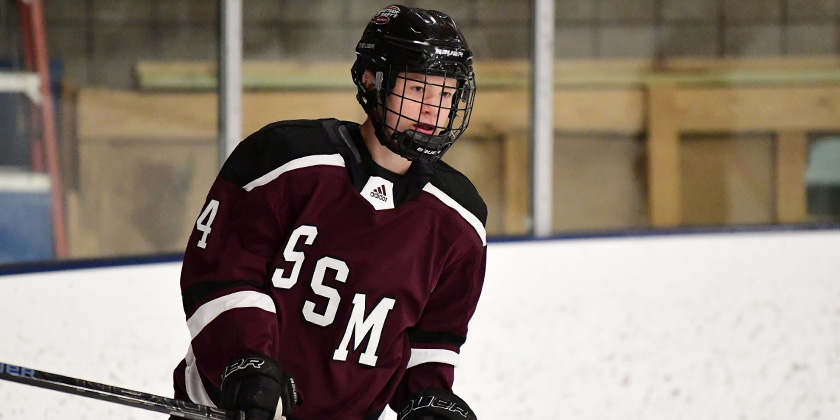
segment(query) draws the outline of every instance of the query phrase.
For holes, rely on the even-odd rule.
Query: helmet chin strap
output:
[[[446,152],[451,144],[447,144],[446,140],[444,136],[428,134],[409,129],[402,131],[396,131],[395,129],[390,137],[384,132],[384,124],[377,123],[377,118],[369,114],[370,118],[374,119],[373,124],[374,132],[380,143],[396,154],[412,161],[419,161],[429,163],[438,160],[442,154]]]
[[[446,139],[442,136],[423,133],[410,129],[402,132],[395,132],[394,136],[397,146],[401,151],[400,155],[410,160],[414,160],[429,163],[438,160],[448,149],[452,143],[447,144]]]
[[[372,123],[374,129],[374,133],[378,139],[379,143],[387,147],[395,153],[400,154],[396,148],[389,145],[393,140],[388,138],[387,134],[384,131],[384,124],[380,119],[380,117],[377,112],[378,96],[378,89],[371,89],[366,92],[364,96],[359,95],[358,99]]]

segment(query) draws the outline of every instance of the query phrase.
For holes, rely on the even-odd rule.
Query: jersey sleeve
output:
[[[476,309],[485,274],[486,246],[480,246],[447,266],[441,275],[435,288],[425,306],[420,320],[408,333],[411,351],[406,371],[390,404],[393,409],[398,411],[405,402],[423,389],[430,387],[451,390],[454,380],[454,369],[458,362],[461,347],[466,340],[468,324]]]
[[[186,392],[192,402],[216,405],[219,400],[221,377],[224,367],[233,359],[245,353],[260,353],[277,359],[280,353],[278,309],[270,294],[274,262],[295,212],[290,203],[291,186],[278,175],[292,162],[312,156],[335,153],[320,120],[295,120],[269,124],[240,142],[225,162],[213,184],[195,224],[185,251],[181,275],[181,290],[191,345],[185,358],[186,366],[184,376]]]
[[[275,303],[266,292],[266,283],[270,278],[268,270],[276,253],[283,230],[277,215],[282,198],[282,190],[277,186],[269,185],[249,190],[225,175],[223,170],[210,189],[203,208],[195,224],[185,252],[181,276],[181,289],[187,324],[191,338],[191,345],[186,358],[186,388],[191,401],[218,404],[222,371],[227,363],[246,352],[253,352],[273,356],[279,351],[275,342],[278,332]]]

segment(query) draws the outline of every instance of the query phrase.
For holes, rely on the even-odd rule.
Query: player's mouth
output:
[[[415,127],[415,131],[420,132],[426,134],[433,134],[436,129],[436,126],[430,124],[424,123],[418,123]]]

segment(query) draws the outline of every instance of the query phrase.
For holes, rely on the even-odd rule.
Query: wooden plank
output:
[[[527,130],[530,126],[530,98],[528,93],[524,91],[492,91],[482,92],[478,91],[476,100],[470,122],[470,130],[476,127],[482,127],[496,131]]]
[[[645,143],[633,136],[602,136],[587,134],[559,133],[555,136],[554,155],[554,177],[553,190],[555,201],[552,226],[559,232],[594,230],[609,230],[620,228],[646,226],[649,222],[648,208],[646,200],[645,175],[638,160],[643,154]]]
[[[634,59],[559,60],[555,64],[555,85],[560,88],[599,88],[633,87],[656,83],[670,83],[680,85],[756,85],[840,83],[840,58],[829,56],[824,57],[785,58],[677,58],[657,61]]]
[[[731,88],[684,88],[677,92],[676,102],[679,118],[679,127],[681,131],[715,132],[802,130],[836,130],[840,128],[840,86],[824,86],[819,87]]]
[[[186,139],[216,137],[217,96],[211,93],[161,92],[144,92],[122,91],[93,88],[80,90],[78,112],[79,138],[153,137]],[[583,132],[642,133],[645,122],[645,96],[641,90],[631,89],[555,91],[554,123],[557,130]],[[366,117],[354,96],[346,92],[312,91],[275,91],[271,92],[248,92],[243,95],[243,137],[271,122],[288,119],[331,117],[360,122]],[[471,126],[507,130],[527,130],[529,126],[530,104],[528,91],[488,91],[480,93],[471,118]]]
[[[699,134],[680,140],[681,223],[689,226],[741,224],[766,224],[775,221],[775,141],[772,135],[764,133],[725,135],[715,134],[705,135]]]
[[[503,183],[504,198],[503,233],[509,235],[524,235],[530,231],[530,211],[531,183],[529,177],[529,161],[530,153],[528,132],[511,132],[504,136],[503,149],[503,166],[501,183]]]
[[[335,118],[350,121],[363,122],[365,114],[352,92],[339,92],[317,91],[313,92],[293,91],[284,91],[282,92],[248,92],[243,95],[243,138],[269,123],[282,120],[329,118]]]
[[[68,215],[74,218],[70,223],[74,230],[70,241],[71,247],[71,256],[76,257],[90,257],[102,254],[102,231],[111,228],[106,224],[111,221],[104,222],[105,208],[110,202],[109,191],[107,184],[109,178],[113,178],[115,174],[120,174],[119,169],[111,166],[113,155],[109,153],[110,144],[106,142],[100,142],[90,143],[80,142],[78,153],[79,157],[79,176],[78,194],[74,195],[78,199],[71,204],[74,209],[78,208],[78,212]],[[118,172],[110,172],[116,169]]]
[[[79,90],[78,101],[78,134],[80,142],[123,137],[137,137],[182,139],[199,138],[204,139],[217,137],[216,96],[211,94],[191,93],[183,93],[162,95],[149,93],[92,88]]]
[[[342,62],[317,62],[245,61],[242,70],[242,83],[244,89],[283,89],[338,90],[353,91],[355,87],[350,77],[350,70],[352,63]],[[139,87],[145,90],[215,90],[217,85],[217,67],[215,63],[206,61],[142,61],[135,66],[136,79]]]
[[[83,141],[95,141],[101,139],[125,138],[198,139],[215,138],[217,134],[217,98],[215,94],[205,93],[162,93],[138,92],[97,89],[82,89],[79,94],[78,109],[78,136]],[[274,121],[291,119],[331,117],[360,122],[365,118],[364,112],[353,95],[346,92],[248,92],[243,97],[243,137]],[[528,95],[523,92],[487,92],[476,104],[471,120],[471,130],[493,128],[497,131],[514,129],[527,130],[529,114]]]
[[[824,57],[782,58],[681,58],[654,61],[635,59],[596,59],[556,60],[555,65],[555,86],[559,88],[581,88],[640,87],[648,83],[660,82],[698,84],[762,83],[766,84],[789,83],[840,83],[840,58],[828,56]],[[273,61],[245,61],[243,65],[243,86],[247,89],[260,89],[355,90],[349,75],[352,61],[300,62]],[[216,85],[216,64],[208,61],[141,61],[134,67],[139,89],[150,90],[214,90]],[[526,60],[479,60],[474,63],[479,89],[527,89],[531,76],[530,63]]]
[[[677,111],[675,104],[675,98],[677,90],[675,86],[666,84],[649,86],[649,94],[648,113],[649,117],[648,132],[648,178],[651,225],[655,227],[678,226],[681,221],[680,160],[679,149],[679,137]]]
[[[353,63],[348,61],[308,62],[262,61],[245,61],[243,65],[243,88],[249,89],[296,90],[339,90],[352,91],[356,89],[351,79],[350,72]],[[214,90],[216,86],[217,71],[215,63],[206,61],[141,61],[135,67],[136,80],[139,88],[143,90]],[[527,88],[530,78],[530,64],[523,60],[478,61],[474,66],[477,77],[477,83],[480,89],[517,88]]]
[[[556,90],[554,94],[554,124],[555,130],[578,132],[601,132],[625,134],[640,134],[645,131],[646,117],[646,96],[643,89],[621,88],[614,89],[596,89]]]
[[[657,72],[668,73],[705,72],[712,70],[791,70],[814,69],[840,69],[840,57],[829,55],[824,56],[780,57],[677,57],[657,60],[629,58],[603,59],[560,59],[555,62],[555,71],[559,73],[590,73],[625,72],[648,73]]]
[[[554,122],[555,130],[578,132],[591,132],[633,134],[640,134],[645,130],[646,116],[646,100],[644,91],[640,89],[612,89],[608,90],[589,90],[555,91]],[[500,130],[528,130],[530,125],[530,94],[525,91],[507,90],[509,91],[489,91],[479,92],[471,120],[471,126],[490,126]]]
[[[243,65],[243,88],[249,89],[296,90],[356,90],[349,73],[353,63],[349,61],[303,62],[269,61],[245,61]],[[206,61],[141,61],[134,68],[139,89],[146,90],[212,90],[216,88],[217,67],[215,63]],[[478,61],[474,66],[479,89],[514,88],[527,88],[530,77],[530,64],[523,60]]]
[[[805,177],[808,161],[808,142],[806,133],[799,131],[782,131],[777,134],[776,155],[776,218],[778,223],[798,223],[805,222],[807,218],[807,193]]]
[[[202,143],[194,141],[170,141],[154,138],[120,138],[107,141],[83,142],[79,149],[81,166],[79,192],[72,204],[77,221],[73,226],[78,235],[72,243],[74,257],[122,255],[156,252],[175,252],[181,250],[203,202],[204,197],[218,170],[215,163],[216,147],[211,138]]]
[[[176,139],[201,141],[217,137],[217,95],[209,93],[158,93],[123,91],[100,89],[82,89],[79,94],[78,107],[78,134],[81,141],[104,141],[115,138],[158,138],[164,140]],[[327,92],[274,92],[270,93],[250,92],[243,96],[243,138],[266,124],[283,119],[314,118],[331,117],[361,121],[364,113],[353,95],[346,92],[337,93]]]

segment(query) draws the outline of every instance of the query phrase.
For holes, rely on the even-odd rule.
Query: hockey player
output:
[[[470,407],[452,391],[455,366],[482,288],[486,253],[486,206],[469,180],[439,159],[467,128],[475,94],[471,51],[452,19],[441,12],[393,5],[378,12],[369,22],[356,48],[357,60],[350,71],[368,119],[360,124],[331,119],[287,121],[270,124],[242,141],[224,164],[208,194],[185,251],[181,281],[183,302],[192,342],[186,356],[173,373],[176,398],[245,412],[247,420],[285,418],[307,420],[372,420],[381,418],[387,404],[403,419],[477,419]]]

